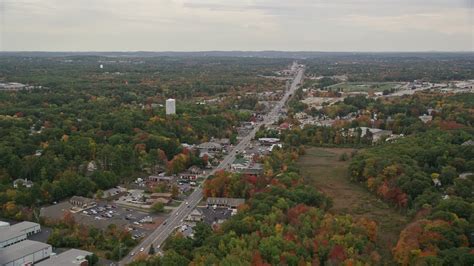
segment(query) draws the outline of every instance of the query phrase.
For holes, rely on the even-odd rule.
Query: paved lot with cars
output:
[[[101,229],[106,229],[110,224],[114,224],[121,228],[131,231],[134,238],[140,238],[146,236],[147,232],[153,231],[158,226],[166,219],[166,215],[157,215],[130,208],[123,207],[119,205],[99,201],[95,207],[85,210],[73,213],[74,218],[77,223],[95,227]],[[64,218],[64,213],[70,209],[70,204],[67,202],[60,203],[43,208],[42,215],[51,220],[58,220]]]

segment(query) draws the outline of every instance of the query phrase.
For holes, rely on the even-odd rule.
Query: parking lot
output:
[[[85,210],[73,213],[74,218],[76,222],[88,226],[92,226],[101,229],[106,229],[111,224],[117,225],[117,227],[122,228],[131,232],[134,238],[140,238],[144,236],[149,232],[153,230],[166,219],[166,215],[157,215],[134,209],[124,207],[111,203],[98,201],[95,207]],[[63,218],[65,211],[68,211],[72,207],[68,202],[63,202],[43,208],[42,212],[45,217],[55,221]]]

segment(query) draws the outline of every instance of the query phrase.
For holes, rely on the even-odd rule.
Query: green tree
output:
[[[161,202],[156,202],[156,203],[152,205],[151,210],[155,213],[160,213],[164,212],[165,208],[164,204]]]

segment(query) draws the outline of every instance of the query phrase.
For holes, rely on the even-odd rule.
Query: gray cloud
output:
[[[403,50],[473,50],[474,37],[473,26],[473,0],[256,0],[90,0],[0,0],[0,50],[60,50],[64,51],[97,50],[186,50],[268,50],[372,51]]]

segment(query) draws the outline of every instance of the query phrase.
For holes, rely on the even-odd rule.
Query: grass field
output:
[[[372,90],[375,92],[381,92],[385,90],[389,90],[393,88],[397,88],[403,83],[391,82],[344,82],[346,83],[341,83],[330,86],[328,88],[336,89],[340,88],[345,92],[366,92],[370,90]]]
[[[333,200],[333,206],[331,212],[339,214],[348,214],[358,217],[365,217],[376,221],[378,225],[378,231],[376,244],[378,252],[384,259],[384,261],[388,261],[391,256],[391,250],[395,245],[400,232],[409,221],[408,218],[377,198],[373,195],[361,185],[349,181],[348,170],[349,161],[339,161],[339,156],[343,153],[349,154],[354,150],[342,148],[309,148],[306,155],[302,156],[298,162],[299,167],[303,176],[309,184],[313,184],[315,187]]]

